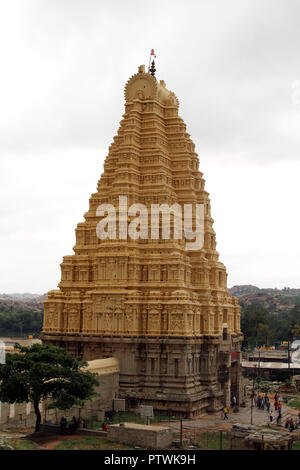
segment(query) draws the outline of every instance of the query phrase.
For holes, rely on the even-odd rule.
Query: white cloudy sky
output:
[[[150,48],[157,52],[157,78],[165,80],[167,87],[176,93],[180,101],[180,112],[194,141],[210,194],[220,255],[229,272],[228,284],[252,284],[262,287],[300,287],[299,199],[300,185],[300,0],[154,0],[150,2],[131,0],[0,0],[0,273],[0,292],[43,292],[56,287],[60,276],[59,266],[63,255],[72,254],[75,227],[87,209],[89,196],[96,188],[108,147],[117,131],[123,111],[123,89],[128,78],[137,71],[138,65],[148,62]]]

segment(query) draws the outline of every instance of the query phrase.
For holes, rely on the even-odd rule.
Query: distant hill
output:
[[[247,294],[253,294],[258,293],[274,295],[285,296],[300,296],[300,288],[298,289],[286,287],[282,288],[284,289],[270,288],[260,288],[255,286],[249,285],[236,285],[229,289],[230,293],[235,296],[238,297],[243,296]]]
[[[252,304],[257,303],[263,306],[268,312],[275,314],[285,311],[289,311],[293,309],[295,305],[300,305],[300,288],[298,289],[286,287],[282,289],[272,288],[261,288],[251,285],[236,285],[229,289],[230,294],[237,297],[243,309]],[[0,294],[0,312],[11,312],[15,310],[29,310],[33,312],[43,312],[43,301],[47,298],[46,294],[18,293],[13,293],[11,294]]]
[[[11,294],[0,294],[0,312],[9,312],[15,310],[27,310],[35,312],[39,312],[43,311],[43,301],[46,297],[46,295],[25,293],[24,294],[20,293],[15,293]]]
[[[44,299],[46,298],[46,294],[41,295],[41,294],[21,293],[15,293],[7,294],[3,293],[5,294],[0,294],[0,299],[10,299],[23,301],[30,300],[35,300],[39,301]]]
[[[260,288],[250,285],[242,285],[240,286],[235,286],[229,289],[230,293],[238,298],[240,305],[244,308],[255,303],[262,305],[269,312],[276,315],[284,311],[286,312],[292,310],[295,305],[300,305],[300,289],[293,289],[286,287],[282,289],[272,288]]]
[[[250,294],[258,292],[260,290],[258,287],[250,285],[236,285],[229,289],[231,295],[238,297],[242,296],[246,294]]]

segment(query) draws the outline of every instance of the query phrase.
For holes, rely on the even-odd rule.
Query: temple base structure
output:
[[[223,341],[218,338],[203,338],[199,339],[174,337],[170,338],[158,337],[136,337],[82,336],[62,335],[58,334],[52,335],[43,334],[43,343],[50,342],[58,346],[63,347],[76,356],[82,355],[84,360],[92,360],[98,358],[116,357],[120,364],[119,398],[125,398],[129,408],[136,408],[141,404],[153,406],[154,410],[162,413],[184,418],[193,418],[208,412],[220,411],[224,405],[229,406],[233,396],[237,397],[238,403],[241,399],[240,344],[239,334]]]

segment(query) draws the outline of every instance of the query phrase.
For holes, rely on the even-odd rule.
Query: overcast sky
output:
[[[150,2],[131,0],[0,0],[0,264],[0,292],[45,292],[56,287],[60,279],[60,264],[64,255],[71,254],[75,239],[74,229],[87,210],[90,194],[95,192],[109,146],[116,134],[124,109],[124,85],[140,64],[148,64],[150,48],[154,48],[157,55],[157,78],[165,80],[168,88],[175,92],[180,102],[179,111],[195,144],[210,196],[220,260],[225,263],[229,274],[228,285],[251,284],[261,287],[300,287],[299,197],[300,193],[300,0],[154,0]]]

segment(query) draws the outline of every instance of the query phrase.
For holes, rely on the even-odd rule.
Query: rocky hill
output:
[[[240,305],[244,308],[252,304],[257,303],[261,305],[269,312],[276,315],[283,311],[287,312],[293,309],[295,305],[300,304],[300,289],[293,289],[286,287],[282,289],[264,288],[260,288],[250,285],[243,285],[239,286],[235,286],[229,289],[230,293],[238,298]]]
[[[284,289],[270,288],[260,288],[255,286],[249,285],[236,285],[229,289],[230,293],[238,298],[247,294],[255,294],[257,293],[274,295],[283,296],[300,296],[300,288],[298,289],[286,287],[282,288]]]
[[[0,294],[0,312],[8,312],[16,310],[26,310],[35,312],[39,312],[43,311],[43,301],[46,297],[46,295],[35,294],[23,293],[25,294],[16,293],[11,294]]]

